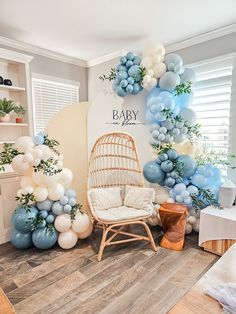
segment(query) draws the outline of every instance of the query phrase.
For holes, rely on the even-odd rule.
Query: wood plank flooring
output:
[[[100,231],[96,231],[88,239],[78,242],[76,248],[66,251],[58,247],[45,251],[34,248],[24,251],[16,250],[8,243],[0,245],[0,285],[14,306],[16,313],[22,314],[73,313],[97,313],[108,314],[133,313],[137,314],[150,313],[166,313],[199,279],[218,259],[215,255],[200,250],[197,245],[197,235],[193,234],[187,237],[185,249],[181,252],[173,251],[159,248],[155,254],[146,242],[136,242],[106,248],[102,262],[97,262],[96,256],[101,238]],[[158,243],[160,239],[161,231],[153,227],[152,232]]]

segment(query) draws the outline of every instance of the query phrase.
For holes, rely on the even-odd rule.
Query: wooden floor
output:
[[[105,313],[109,314],[122,313],[154,313],[158,314],[165,313],[174,305],[217,260],[215,255],[200,250],[197,246],[197,234],[187,236],[185,251],[179,252],[159,248],[158,252],[153,252],[147,243],[140,241],[107,248],[102,261],[98,263],[96,258],[100,237],[100,232],[96,232],[87,240],[80,241],[77,247],[68,251],[63,250],[57,247],[47,251],[41,251],[34,248],[25,251],[15,250],[9,243],[0,245],[0,285],[19,314],[46,313]],[[152,231],[157,241],[160,241],[160,232],[154,228]]]

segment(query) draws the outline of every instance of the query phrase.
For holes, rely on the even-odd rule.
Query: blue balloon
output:
[[[132,77],[128,77],[127,79],[127,83],[133,85],[134,83],[134,78]]]
[[[176,194],[180,194],[187,189],[186,188],[186,187],[184,183],[178,183],[174,186],[174,190]]]
[[[164,172],[168,172],[172,171],[173,167],[173,163],[169,160],[167,160],[161,163],[161,168]]]
[[[147,106],[149,102],[152,98],[155,98],[160,94],[162,90],[158,87],[155,87],[148,93],[147,98]]]
[[[56,244],[58,237],[58,233],[54,227],[50,230],[46,227],[42,228],[39,228],[33,231],[32,236],[32,241],[35,247],[39,248],[40,249],[48,249],[52,247]]]
[[[119,71],[123,71],[127,72],[128,70],[125,65],[121,65],[121,64],[117,66],[116,70]]]
[[[134,65],[130,67],[128,71],[128,75],[131,77],[133,77],[136,82],[139,82],[141,80],[140,67],[141,66],[135,65]]]
[[[164,184],[168,187],[170,188],[174,186],[176,182],[175,179],[171,178],[173,177],[169,177],[165,179]]]
[[[169,154],[163,153],[159,155],[159,159],[162,161],[164,161],[168,160],[168,155]]]
[[[159,165],[154,161],[150,161],[145,164],[143,170],[143,174],[146,180],[152,183],[159,183],[163,181],[165,176],[164,172],[161,169],[160,165]]]
[[[198,187],[199,188],[205,188],[206,184],[207,186],[207,181],[205,177],[201,174],[199,174],[197,173],[193,175],[191,180],[192,184]]]
[[[122,81],[121,79],[120,85],[123,89],[124,88],[128,85],[128,80],[124,79]]]
[[[69,199],[65,194],[63,197],[61,197],[59,201],[61,205],[66,205],[68,203]]]
[[[116,92],[118,96],[123,97],[127,96],[127,92],[120,86],[119,85],[116,89]]]
[[[66,190],[65,193],[65,197],[66,195],[69,199],[73,197],[76,198],[76,191],[74,189],[70,188]]]
[[[75,206],[77,202],[75,198],[73,196],[71,199],[70,197],[68,204],[73,207],[74,206]]]
[[[118,73],[117,71],[116,78],[116,79],[120,81],[124,79],[127,79],[128,77],[128,76],[127,72],[123,71],[119,71]]]
[[[32,239],[31,232],[25,233],[23,233],[15,229],[14,228],[11,232],[11,243],[13,246],[14,247],[18,249],[26,249],[31,247],[32,245]]]
[[[193,185],[189,185],[187,188],[187,190],[190,194],[191,195],[198,195],[199,193],[199,191],[197,187]]]
[[[133,61],[129,60],[126,62],[126,67],[128,68],[132,66],[133,65]]]
[[[66,213],[70,213],[72,210],[72,206],[68,204],[67,203],[64,207],[64,212]]]
[[[36,135],[34,138],[34,144],[37,145],[42,145],[44,142],[44,137],[40,135]]]
[[[42,228],[46,227],[46,220],[42,220],[41,223],[39,223],[38,227],[41,228]]]
[[[51,210],[52,204],[53,206],[53,201],[47,198],[47,199],[41,202],[37,202],[36,205],[39,210],[44,210],[48,211]]]
[[[151,124],[155,122],[156,121],[154,116],[148,109],[145,115],[145,118],[147,122]]]
[[[177,66],[181,66],[183,65],[183,61],[180,55],[174,53],[170,53],[165,56],[164,63],[165,63],[168,70],[170,71],[174,71],[176,67],[177,70]]]
[[[140,84],[136,82],[136,83],[133,84],[133,90],[132,94],[136,95],[137,94],[143,89],[141,85]]]
[[[180,110],[187,108],[192,104],[193,100],[193,93],[185,93],[178,95],[174,96],[174,100],[176,105],[179,109]]]
[[[171,160],[175,160],[179,155],[175,149],[170,149],[166,152],[167,154],[169,159]]]
[[[24,208],[17,208],[13,215],[12,219],[13,221],[14,228],[21,232],[26,233],[32,230],[32,225],[33,221],[36,217],[38,213],[38,211],[36,207],[31,207],[29,210]]]
[[[126,58],[129,60],[134,60],[135,56],[132,52],[129,52],[126,54]]]
[[[120,58],[121,65],[122,63],[123,65],[126,64],[127,60],[128,59],[124,56]]]
[[[60,215],[64,213],[64,210],[63,205],[60,204],[58,200],[57,202],[54,203],[52,207],[52,212],[56,215]]]
[[[39,216],[45,219],[48,215],[48,211],[44,210],[43,210],[39,212]]]
[[[176,86],[180,84],[180,79],[179,75],[171,71],[167,71],[169,72],[164,73],[161,77],[159,81],[159,85],[162,90],[166,90],[172,92],[176,87]]]
[[[133,61],[134,64],[136,65],[140,65],[141,61],[141,58],[139,56],[135,56],[134,60]]]
[[[195,172],[197,168],[197,163],[195,159],[194,159],[189,155],[180,155],[177,160],[183,163],[183,169],[184,177],[191,177]]]
[[[54,216],[50,214],[51,215],[48,215],[47,219],[46,217],[46,221],[49,225],[50,224],[54,222]]]
[[[133,92],[133,86],[130,84],[128,84],[126,88],[126,92],[129,93],[129,94]]]
[[[190,68],[185,68],[185,69],[182,75],[180,75],[181,83],[192,82],[192,84],[195,84],[196,79],[196,75],[194,70]]]

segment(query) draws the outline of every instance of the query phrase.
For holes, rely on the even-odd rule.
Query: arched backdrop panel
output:
[[[80,102],[66,107],[58,112],[49,123],[46,130],[50,137],[59,141],[60,143],[59,151],[63,154],[64,158],[63,162],[65,167],[71,169],[74,175],[72,186],[76,191],[77,193],[78,202],[83,205],[83,208],[86,212],[88,207],[87,205],[86,188],[87,180],[88,158],[87,133],[87,117],[89,106],[89,102]]]

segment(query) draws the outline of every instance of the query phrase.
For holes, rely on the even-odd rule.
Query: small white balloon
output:
[[[85,231],[81,233],[78,233],[78,238],[80,239],[84,239],[88,237],[92,233],[93,229],[93,224],[91,223],[88,229]]]
[[[59,173],[59,177],[58,182],[62,184],[65,188],[69,188],[71,185],[73,178],[73,174],[71,170],[67,168],[63,168],[61,172]]]
[[[143,78],[143,82],[144,84],[148,84],[151,79],[151,76],[148,74],[146,74]]]
[[[193,229],[195,232],[199,232],[199,227],[200,221],[201,220],[197,219],[196,223],[192,225]]]
[[[28,186],[23,188],[23,193],[26,194],[32,194],[34,192],[34,188],[32,186]]]
[[[175,200],[172,198],[168,198],[166,202],[169,203],[175,203]]]
[[[46,145],[39,145],[38,144],[37,149],[42,151],[42,154],[41,159],[45,161],[49,159],[50,158],[55,158],[55,154],[56,156],[55,152]]]
[[[188,219],[188,223],[190,223],[192,225],[196,223],[197,219],[195,216],[189,216]]]
[[[17,192],[17,197],[21,197],[24,193],[24,190],[23,189],[19,189]]]
[[[75,216],[75,218],[72,223],[72,228],[75,232],[80,233],[82,233],[86,231],[89,227],[91,223],[89,216],[87,214],[78,212]]]
[[[48,175],[44,173],[41,171],[36,171],[38,172],[33,172],[32,176],[33,180],[37,185],[47,187],[56,184],[58,182],[60,175],[60,173],[59,173],[52,175]]]
[[[192,231],[192,225],[189,223],[187,223],[185,229],[185,234],[187,235],[191,233]]]
[[[61,232],[65,232],[69,230],[70,229],[72,224],[71,222],[71,218],[69,214],[63,213],[65,214],[58,215],[55,220],[54,223],[54,225],[57,231]]]
[[[40,202],[46,200],[48,196],[48,192],[47,188],[43,187],[36,187],[34,190],[34,195],[36,199],[37,202]]]
[[[157,216],[156,217],[152,217],[147,219],[147,223],[152,226],[157,226],[159,222],[159,220]]]
[[[24,155],[18,155],[14,157],[11,164],[13,169],[17,172],[19,173],[23,173],[23,174],[28,172],[29,171],[31,167],[28,162],[25,162],[24,159]]]
[[[31,153],[32,153],[33,159],[41,159],[43,155],[43,150],[37,147],[33,149]]]
[[[24,156],[23,160],[26,162],[31,163],[33,160],[33,155],[30,153],[26,153],[22,156]]]
[[[144,68],[148,69],[152,67],[152,62],[150,57],[144,57],[141,61],[140,65],[143,67],[146,67]]]
[[[34,147],[34,144],[32,138],[29,136],[23,136],[21,137],[20,137],[16,140],[15,145],[16,149],[20,152],[26,153],[31,152],[31,151]]]
[[[60,233],[58,239],[58,243],[61,248],[65,249],[69,249],[73,248],[76,244],[78,240],[78,236],[76,232],[75,232],[71,229],[65,232]]]
[[[57,183],[50,185],[48,188],[48,196],[51,200],[56,201],[60,199],[64,194],[65,193],[65,189],[63,185],[59,183]]]
[[[166,65],[164,63],[160,62],[161,63],[156,64],[153,69],[154,71],[155,76],[156,78],[160,78],[166,71]]]

